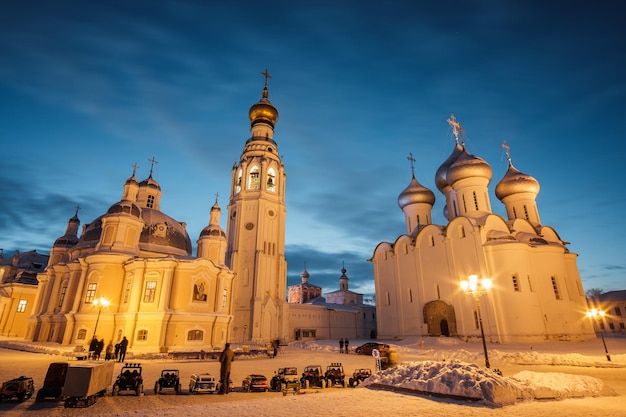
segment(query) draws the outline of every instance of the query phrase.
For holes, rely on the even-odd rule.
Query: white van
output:
[[[208,373],[202,374],[193,374],[190,379],[189,388],[189,392],[193,394],[198,393],[213,393],[217,392],[218,387],[218,383],[212,375]]]

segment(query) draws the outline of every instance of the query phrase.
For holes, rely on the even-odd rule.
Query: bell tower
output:
[[[231,193],[228,209],[228,221],[227,225],[228,247],[226,263],[236,274],[233,292],[233,319],[231,333],[233,340],[261,342],[283,338],[288,318],[286,312],[286,275],[287,269],[284,250],[286,208],[285,203],[285,170],[274,138],[274,127],[278,119],[278,111],[268,100],[268,80],[270,76],[266,69],[263,73],[265,81],[261,100],[250,107],[251,136],[245,143],[239,162],[234,164],[232,171]]]

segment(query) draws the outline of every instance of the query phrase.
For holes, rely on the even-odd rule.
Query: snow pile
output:
[[[387,387],[396,390],[411,391],[445,397],[483,401],[497,406],[510,405],[522,400],[539,399],[556,399],[606,395],[616,395],[611,389],[606,388],[601,380],[593,377],[554,373],[540,373],[524,371],[509,377],[502,377],[497,373],[474,364],[453,360],[451,361],[429,361],[404,363],[396,367],[385,370],[371,376],[362,383],[363,387]]]

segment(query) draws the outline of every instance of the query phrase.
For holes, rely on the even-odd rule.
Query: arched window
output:
[[[260,180],[259,175],[260,175],[259,168],[258,166],[253,166],[250,170],[249,178],[248,183],[248,189],[252,190],[256,190],[259,189],[259,184]]]
[[[235,187],[235,193],[239,193],[241,191],[242,175],[242,171],[240,168],[237,172],[237,177]]]
[[[86,339],[87,331],[86,329],[80,329],[77,334],[76,340],[82,340]]]
[[[274,169],[273,168],[269,168],[267,178],[267,190],[270,191],[275,192],[276,190],[276,174]]]

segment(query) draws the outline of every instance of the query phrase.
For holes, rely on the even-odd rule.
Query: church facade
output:
[[[581,340],[596,337],[585,315],[587,304],[576,262],[577,255],[569,250],[554,228],[541,224],[536,199],[540,186],[536,179],[519,171],[513,166],[507,145],[508,169],[495,188],[496,197],[505,205],[507,219],[492,213],[488,190],[492,175],[491,167],[482,159],[468,152],[461,137],[461,127],[453,115],[448,121],[452,127],[456,144],[450,156],[436,171],[435,184],[446,200],[444,214],[449,222],[443,225],[433,224],[431,213],[435,200],[434,193],[419,183],[413,174],[410,184],[399,196],[398,203],[405,216],[406,233],[389,242],[378,243],[371,259],[374,268],[379,337],[385,339],[419,336],[457,336],[468,339],[481,337],[480,326],[482,320],[486,340],[493,342],[525,342],[549,340]],[[468,295],[459,284],[471,276],[491,280],[492,288],[480,294]]]
[[[117,344],[125,335],[133,346],[167,349],[183,346],[221,346],[230,339],[231,309],[234,274],[225,264],[226,237],[219,225],[220,209],[216,202],[211,210],[209,225],[202,230],[197,242],[197,257],[191,255],[191,242],[184,224],[160,211],[161,187],[153,178],[151,169],[149,177],[138,183],[134,173],[126,182],[121,200],[109,207],[106,213],[84,226],[80,238],[77,233],[80,223],[77,214],[69,220],[66,233],[52,245],[49,267],[38,275],[38,293],[32,315],[29,320],[25,338],[40,341],[84,345],[94,338]]]

